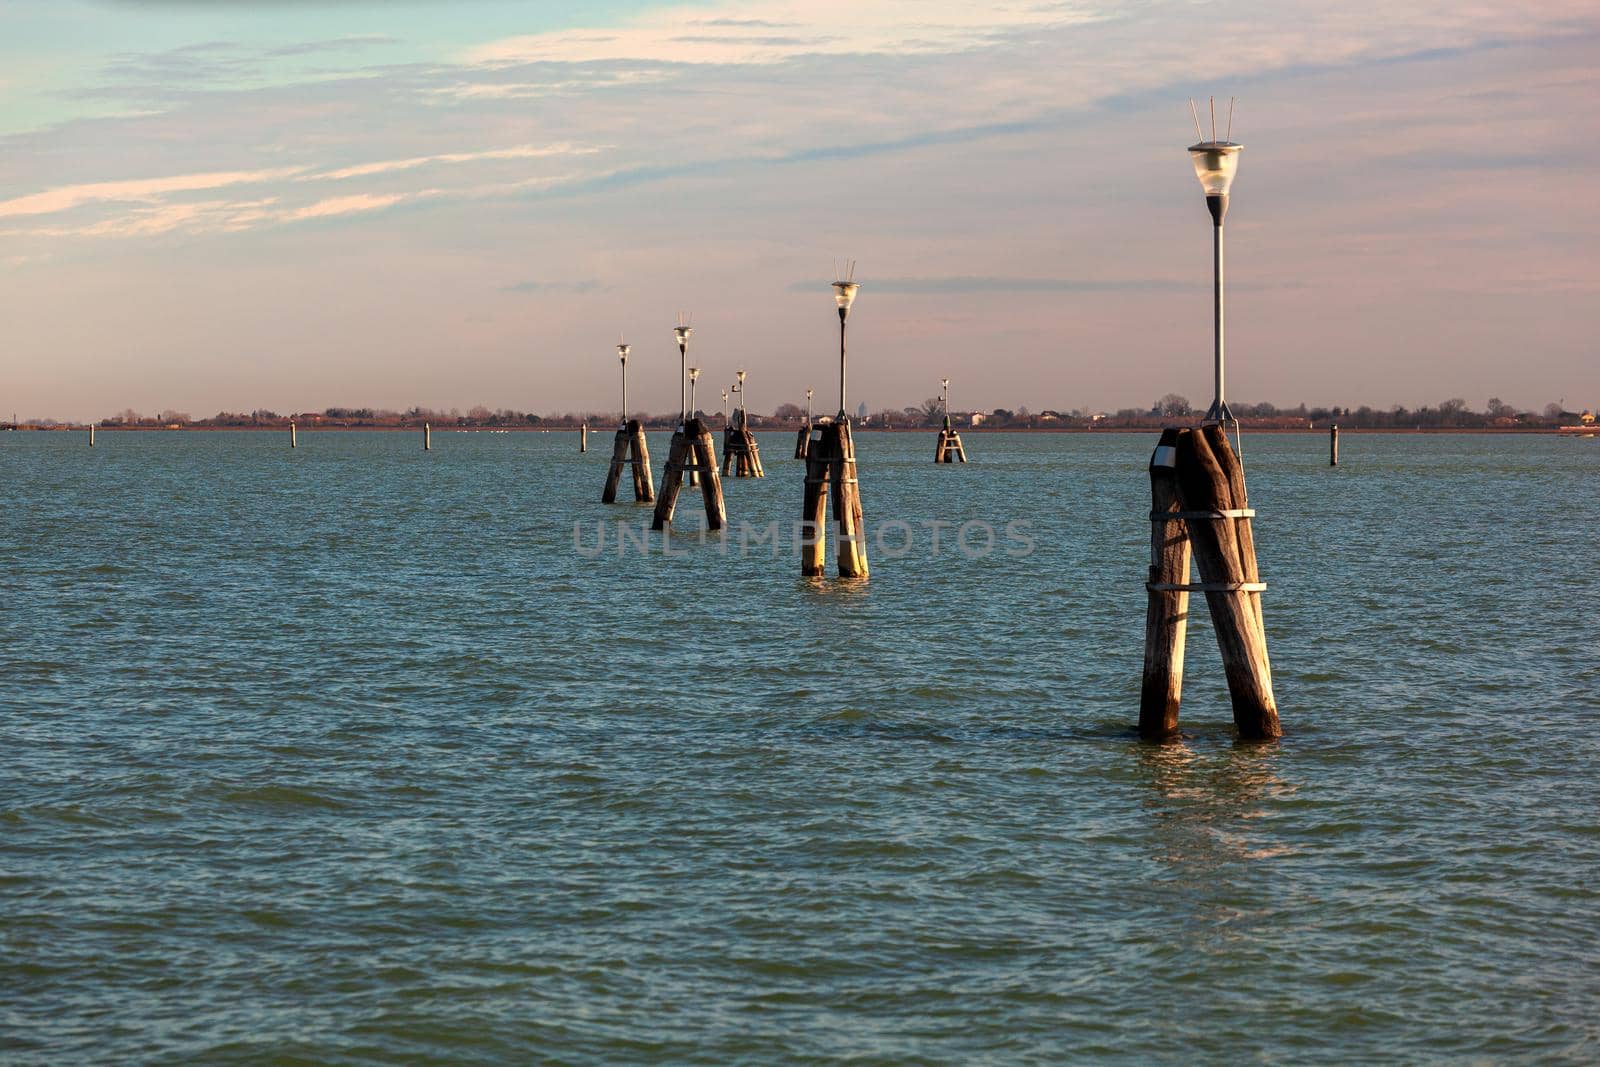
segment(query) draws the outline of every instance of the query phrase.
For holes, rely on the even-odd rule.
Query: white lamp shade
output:
[[[625,362],[631,350],[631,344],[617,344],[617,348],[619,359]]]
[[[1207,196],[1226,196],[1235,177],[1239,154],[1243,145],[1231,142],[1201,142],[1188,148],[1198,178]]]
[[[678,326],[673,329],[679,346],[685,346],[692,333],[692,328],[687,326]]]
[[[847,282],[833,282],[833,286],[836,290],[836,299],[839,309],[848,310],[851,306],[859,288],[859,283]]]

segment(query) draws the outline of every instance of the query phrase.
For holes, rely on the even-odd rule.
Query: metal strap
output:
[[[1266,583],[1256,582],[1222,583],[1178,583],[1146,582],[1146,589],[1153,592],[1261,592],[1267,589]]]
[[[1183,520],[1216,520],[1254,517],[1256,513],[1254,509],[1230,509],[1227,510],[1160,512],[1151,511],[1150,516],[1151,522],[1167,522]]]

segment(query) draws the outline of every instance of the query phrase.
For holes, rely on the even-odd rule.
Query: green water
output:
[[[895,520],[864,587],[802,581],[794,557],[733,539],[594,552],[597,522],[647,513],[598,503],[609,441],[579,456],[574,434],[438,434],[428,455],[413,434],[270,434],[101,434],[92,452],[80,434],[0,434],[0,1060],[10,1063],[1015,1062],[1595,1061],[1600,1058],[1600,827],[1595,816],[1600,694],[1600,443],[1539,437],[1346,435],[1336,471],[1319,436],[1245,438],[1283,742],[1237,744],[1205,612],[1193,619],[1181,743],[1147,747],[1133,738],[1142,651],[1150,437],[973,434],[970,465],[935,468],[932,435],[859,435],[868,529]],[[789,433],[764,435],[768,478],[727,482],[729,519],[757,530],[798,518],[802,476]]]

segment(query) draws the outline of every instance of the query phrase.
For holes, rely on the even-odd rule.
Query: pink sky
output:
[[[947,375],[958,407],[1104,408],[1143,405],[1172,390],[1203,404],[1210,396],[1209,223],[1186,156],[1189,96],[1239,95],[1234,137],[1246,145],[1229,220],[1230,400],[1382,405],[1497,396],[1524,408],[1600,401],[1600,211],[1595,196],[1600,10],[1578,2],[1496,9],[1404,2],[1363,18],[1321,5],[811,3],[649,5],[573,27],[524,26],[500,4],[480,39],[441,41],[421,13],[355,5],[330,39],[316,12],[280,6],[273,42],[219,25],[202,3],[163,10],[161,47],[129,50],[147,4],[78,27],[75,75],[38,62],[40,5],[25,2],[0,14],[0,40],[15,41],[0,87],[10,100],[0,158],[0,407],[27,416],[90,419],[122,410],[309,410],[337,404],[512,407],[543,412],[616,408],[613,346],[621,330],[634,345],[633,403],[663,412],[677,404],[674,312],[691,309],[709,396],[745,366],[755,409],[830,391],[836,378],[831,262],[853,255],[864,287],[852,319],[852,401],[897,408],[935,394]]]

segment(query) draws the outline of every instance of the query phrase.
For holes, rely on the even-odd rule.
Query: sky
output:
[[[81,421],[122,411],[306,411],[341,405],[613,412],[620,406],[615,343],[629,340],[632,406],[675,411],[680,375],[671,330],[679,311],[692,313],[703,408],[745,368],[751,409],[767,411],[816,387],[821,411],[837,401],[837,322],[829,283],[839,259],[855,258],[861,291],[850,319],[850,407],[902,408],[951,386],[953,408],[1118,409],[1178,391],[1202,407],[1211,399],[1211,223],[1184,148],[1196,139],[1187,100],[1237,97],[1232,137],[1244,145],[1227,224],[1229,400],[1412,407],[1459,396],[1478,409],[1493,395],[1524,409],[1600,403],[1600,9],[1589,0],[1517,5],[1408,0],[1379,5],[1078,0],[815,0],[528,2],[501,0],[9,0],[0,7],[0,409]]]

